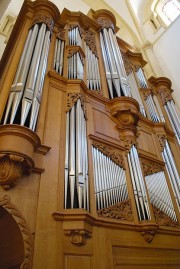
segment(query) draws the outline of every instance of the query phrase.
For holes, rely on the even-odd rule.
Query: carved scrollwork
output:
[[[108,146],[99,142],[93,141],[92,145],[99,150],[105,155],[108,157],[115,163],[121,167],[125,169],[125,166],[123,157],[120,151],[111,147]]]
[[[66,33],[65,29],[61,28],[60,27],[56,36],[58,38],[63,41],[65,41],[65,31]]]
[[[100,17],[97,19],[97,23],[102,27],[100,28],[112,28],[114,31],[114,26],[113,22],[105,17]]]
[[[141,91],[143,95],[145,101],[152,93],[153,92],[149,89],[150,90],[143,90]]]
[[[153,162],[149,160],[144,159],[143,158],[142,163],[144,174],[146,176],[159,172],[164,170],[164,166],[163,166],[158,163]]]
[[[176,228],[180,228],[180,227],[179,223],[173,220],[165,213],[158,208],[156,206],[152,205],[155,219],[156,223],[160,226],[166,226]]]
[[[35,17],[33,20],[32,26],[39,23],[43,23],[46,24],[46,25],[50,31],[51,33],[52,34],[54,26],[54,22],[52,18],[50,17],[48,17],[42,14],[40,14],[36,16]]]
[[[76,25],[70,25],[69,27],[69,31],[73,30],[74,28],[78,27],[79,32],[81,37],[82,37],[83,30],[79,25],[75,24]]]
[[[84,66],[84,58],[82,54],[79,46],[75,47],[77,48],[69,49],[68,54],[68,58],[73,56],[74,54],[78,52],[82,63]]]
[[[165,144],[167,139],[166,135],[162,134],[161,135],[157,135],[161,149],[162,152],[164,149]]]
[[[162,103],[164,105],[169,101],[173,100],[171,93],[171,90],[167,89],[168,88],[164,88],[159,90],[158,91],[161,97]]]
[[[134,136],[131,136],[127,137],[123,137],[121,138],[123,142],[124,146],[126,149],[126,153],[128,153],[133,145],[136,145],[134,146],[138,147],[138,142],[137,144],[136,137]]]
[[[121,202],[120,202],[112,206],[110,206],[106,208],[101,209],[97,211],[98,215],[99,216],[112,219],[118,219],[128,221],[133,221],[132,209],[130,200],[126,200]]]
[[[148,230],[150,231],[145,231],[141,232],[141,234],[144,238],[146,242],[147,241],[149,243],[153,240],[155,233],[153,230]]]
[[[24,246],[24,260],[20,266],[20,269],[31,269],[32,267],[33,249],[33,237],[28,226],[26,221],[22,215],[16,207],[10,201],[9,195],[8,197],[7,195],[0,199],[0,206],[1,206],[8,211],[9,214],[13,217],[17,224],[21,232],[23,238]]]
[[[95,35],[92,31],[88,30],[87,30],[83,33],[85,33],[85,38],[84,40],[95,55],[97,56],[97,50],[95,38]]]
[[[85,245],[87,243],[87,239],[92,237],[91,233],[89,231],[81,229],[77,229],[73,230],[65,230],[64,233],[65,235],[70,236],[71,236],[71,243],[76,245],[79,246]]]
[[[18,155],[12,154],[0,154],[0,185],[4,187],[6,189],[10,189],[8,188],[13,187],[17,184],[17,180],[21,177],[24,172],[26,173],[30,173],[31,172],[32,164],[30,161],[23,157]]]
[[[124,65],[126,72],[127,76],[128,75],[133,71],[133,65],[130,60],[125,53],[121,50],[121,53]]]
[[[87,119],[87,111],[85,105],[85,96],[83,94],[79,93],[69,93],[67,97],[67,112],[69,111],[78,100],[79,99],[80,99],[82,108],[83,109],[85,118]]]

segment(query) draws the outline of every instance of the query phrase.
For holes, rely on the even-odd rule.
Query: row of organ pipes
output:
[[[44,23],[40,24],[35,24],[29,31],[24,48],[15,76],[10,92],[8,100],[4,117],[4,124],[10,123],[11,124],[17,123],[18,124],[25,125],[31,129],[35,130],[41,99],[42,91],[46,69],[47,62],[50,42],[50,32],[47,27]],[[19,117],[19,113],[20,115],[20,120]]]
[[[42,92],[47,63],[50,41],[50,31],[44,23],[40,23],[34,25],[30,28],[22,54],[9,95],[4,115],[3,124],[12,124],[16,123],[26,126],[34,131],[36,126],[41,99]],[[88,162],[86,120],[80,99],[79,99],[66,114],[66,142],[64,204],[65,209],[70,208],[83,208],[90,211],[89,195]],[[141,114],[145,116],[149,114],[152,121],[157,122],[164,121],[164,117],[155,95],[150,94],[145,101],[147,110],[146,112],[139,92],[139,87],[146,90],[148,87],[145,77],[141,68],[136,71],[136,79],[133,72],[127,76],[119,46],[117,42],[116,36],[111,28],[107,29],[105,28],[100,31],[100,41],[105,71],[109,93],[111,99],[122,96],[127,96],[135,98],[140,105]],[[133,144],[127,157],[134,194],[139,220],[151,220],[147,191],[148,190],[150,201],[154,206],[158,207],[175,220],[176,216],[168,190],[164,173],[162,172],[148,176],[144,179],[137,150]],[[128,193],[126,179],[126,171],[101,152],[98,148],[93,147],[92,152],[95,194],[97,210],[110,206],[128,199]],[[77,46],[82,46],[82,38],[78,26],[71,28],[68,32],[69,45],[76,46],[74,52],[68,55],[68,79],[83,79],[84,75],[84,63],[81,53],[77,50]],[[99,68],[99,59],[92,51],[89,46],[85,44],[86,65],[87,75],[87,85],[90,90],[101,90],[101,80]],[[173,156],[167,141],[162,154],[178,206],[180,207],[180,189],[179,176]],[[53,68],[60,76],[63,76],[64,68],[64,54],[66,47],[65,41],[56,37],[55,46]],[[165,105],[166,110],[178,138],[180,141],[180,121],[173,101],[168,101]]]
[[[92,147],[93,166],[94,176],[95,196],[96,198],[97,210],[109,207],[125,200],[128,199],[128,194],[126,180],[125,170],[118,165],[114,162],[108,156],[104,155],[101,151],[94,147]]]
[[[81,105],[81,101],[79,99],[67,113],[66,118],[66,144],[65,167],[65,208],[83,208],[89,210],[89,194],[88,171],[88,161],[87,146],[86,123],[84,112]]]

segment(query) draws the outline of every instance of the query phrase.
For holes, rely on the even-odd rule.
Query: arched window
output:
[[[162,11],[163,13],[170,22],[172,22],[179,16],[180,12],[180,3],[176,0],[169,0],[165,2],[162,8]]]

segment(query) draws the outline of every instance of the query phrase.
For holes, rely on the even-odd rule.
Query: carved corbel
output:
[[[89,231],[82,229],[72,229],[70,230],[65,230],[64,233],[65,235],[70,236],[71,236],[71,240],[70,238],[72,244],[79,246],[86,245],[87,243],[87,239],[92,237],[92,235]]]
[[[31,161],[26,158],[22,156],[17,155],[12,153],[13,154],[0,154],[0,185],[4,187],[4,189],[8,189],[15,186],[16,185],[18,180],[22,175],[24,173],[28,174],[31,172],[33,165],[32,161]]]
[[[85,98],[84,94],[80,93],[68,93],[67,98],[67,107],[66,111],[68,112],[78,100],[79,99],[80,99],[82,108],[83,109],[85,118],[87,119],[87,112],[85,104]]]
[[[149,230],[147,231],[143,231],[140,233],[143,237],[145,241],[149,243],[152,242],[152,241],[154,237],[155,233],[153,230]]]

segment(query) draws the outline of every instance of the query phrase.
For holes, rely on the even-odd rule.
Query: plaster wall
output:
[[[154,43],[153,46],[153,51],[160,65],[163,72],[163,75],[169,78],[172,82],[172,88],[174,91],[174,98],[179,107],[180,107],[180,70],[179,66],[180,62],[180,30],[179,32],[180,26],[180,15],[166,30]]]

